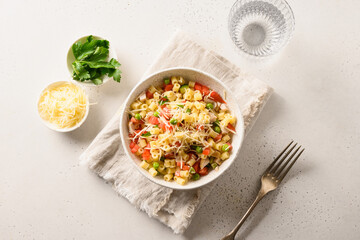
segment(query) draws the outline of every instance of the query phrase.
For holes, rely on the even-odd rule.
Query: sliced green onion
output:
[[[158,111],[156,111],[156,113],[155,111],[153,115],[158,118],[160,117],[158,116],[160,116]]]
[[[227,152],[229,149],[229,145],[228,144],[224,144],[222,147],[222,151]]]
[[[217,163],[213,163],[212,162],[211,167],[214,169],[218,166]]]
[[[191,114],[189,113],[191,113],[191,109],[187,109],[186,112],[187,113]]]
[[[200,179],[200,175],[197,173],[193,175],[192,179],[195,180],[195,181]]]
[[[220,133],[221,133],[221,128],[219,126],[215,126],[214,129],[215,132]]]
[[[168,78],[164,79],[164,82],[166,85],[170,83],[170,79],[166,79]]]
[[[183,95],[185,93],[187,88],[189,88],[189,87],[186,83],[184,86],[183,84],[180,88],[180,91]]]
[[[158,125],[154,125],[154,128],[159,128],[159,126]]]
[[[196,172],[194,168],[192,166],[189,170],[190,175],[191,174],[195,174]]]
[[[176,105],[179,107],[184,108],[184,105]]]
[[[203,152],[203,148],[199,146],[196,147],[196,152],[198,153],[202,153]]]
[[[135,114],[135,119],[140,120],[141,120],[141,115],[138,113]]]

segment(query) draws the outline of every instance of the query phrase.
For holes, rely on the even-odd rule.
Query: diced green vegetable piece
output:
[[[186,84],[185,84],[180,87],[180,91],[183,95],[185,93],[187,88],[188,88],[190,87]]]
[[[130,114],[128,116],[130,120],[132,117],[132,115]]]
[[[175,119],[171,119],[170,122],[170,124],[174,125],[177,124],[177,120]]]
[[[222,147],[222,151],[227,152],[229,149],[229,145],[228,144],[224,144]]]
[[[191,113],[191,109],[187,109],[186,112],[187,113],[191,114],[189,113]]]
[[[154,162],[153,164],[153,168],[157,170],[159,167],[159,163],[158,162]]]
[[[135,119],[140,120],[141,120],[141,115],[138,113],[135,114]]]
[[[166,78],[165,80],[164,78],[164,82],[166,85],[170,83],[170,79]]]
[[[156,113],[155,111],[153,115],[158,118],[160,117],[158,116],[160,116],[158,111],[156,111]]]
[[[151,136],[151,133],[149,132],[145,132],[147,133],[144,133],[143,132],[142,137],[147,137]]]
[[[215,126],[214,129],[215,132],[220,133],[221,133],[221,128],[219,126]]]
[[[154,125],[154,128],[159,128],[159,126],[158,125]]]
[[[213,109],[214,107],[215,106],[211,103],[207,103],[206,106],[207,109]]]
[[[194,168],[192,166],[189,170],[190,175],[191,174],[195,174],[196,172]]]
[[[162,155],[160,158],[160,161],[164,161],[165,159],[164,155],[163,157]]]
[[[179,107],[184,108],[184,105],[176,105]]]
[[[217,163],[213,163],[212,162],[211,167],[214,169],[218,166]]]
[[[203,148],[199,146],[196,147],[196,152],[198,153],[202,153],[203,152]]]
[[[200,179],[200,175],[197,173],[193,175],[192,179],[195,180],[195,181]]]

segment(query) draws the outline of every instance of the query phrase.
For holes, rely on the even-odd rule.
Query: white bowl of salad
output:
[[[213,181],[229,169],[237,156],[243,140],[244,130],[244,124],[241,112],[236,99],[229,89],[220,81],[213,76],[196,69],[182,67],[162,70],[147,77],[137,84],[126,99],[120,122],[120,130],[123,146],[130,160],[145,177],[157,184],[174,189],[187,190],[201,187]]]

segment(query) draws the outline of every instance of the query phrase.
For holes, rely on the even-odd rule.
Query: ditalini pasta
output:
[[[151,176],[162,176],[165,181],[174,181],[181,185],[183,185],[192,180],[197,180],[213,169],[217,171],[222,163],[229,158],[232,147],[231,138],[235,131],[236,117],[232,115],[223,98],[215,91],[194,81],[186,82],[183,77],[173,77],[165,79],[162,87],[150,86],[148,90],[140,94],[136,100],[130,105],[129,118],[129,137],[131,141],[130,146],[131,152],[139,157],[142,161],[140,166],[149,172]]]

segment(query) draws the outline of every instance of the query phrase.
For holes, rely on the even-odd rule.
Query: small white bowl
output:
[[[174,68],[162,70],[147,77],[135,86],[126,99],[120,120],[120,133],[124,149],[129,158],[129,159],[144,176],[153,182],[162,186],[179,190],[188,190],[201,187],[213,181],[223,174],[229,168],[236,158],[242,143],[244,135],[244,124],[242,115],[236,99],[228,88],[223,83],[213,76],[199,70],[191,68],[185,68]],[[128,127],[128,113],[130,104],[138,97],[140,93],[148,89],[151,85],[158,86],[162,84],[164,77],[181,76],[188,81],[190,80],[198,82],[207,86],[212,89],[216,90],[222,96],[225,89],[226,95],[226,102],[233,115],[237,116],[236,130],[237,134],[233,135],[232,142],[232,149],[230,157],[220,166],[218,171],[210,171],[209,174],[196,181],[190,181],[184,186],[180,185],[173,181],[169,182],[166,181],[160,176],[153,177],[145,170],[138,165],[142,162],[138,157],[131,153],[129,146],[130,142],[128,135],[129,132]]]
[[[73,73],[72,63],[75,61],[75,58],[72,51],[72,47],[74,43],[79,42],[79,41],[83,43],[86,42],[88,36],[84,36],[80,38],[73,43],[71,45],[68,51],[67,56],[67,68],[69,72],[71,78],[73,82],[86,86],[100,86],[104,84],[109,81],[110,78],[106,75],[102,77],[103,81],[103,83],[99,85],[96,85],[90,81],[87,81],[83,82],[72,79]],[[111,42],[107,39],[97,36],[92,35],[95,40],[108,40],[110,44],[109,47],[109,54],[108,61],[113,58],[117,60],[118,60],[117,57],[116,53],[112,47],[112,46]]]
[[[41,121],[49,128],[55,131],[60,132],[69,132],[74,130],[78,128],[84,123],[87,118],[89,111],[89,100],[87,95],[83,87],[80,85],[79,84],[68,81],[58,81],[50,84],[42,90],[37,102],[37,110],[41,99],[42,93],[49,88],[59,86],[65,83],[69,83],[74,85],[79,88],[83,90],[85,94],[86,98],[86,110],[85,114],[83,118],[79,123],[74,126],[70,128],[58,128],[56,125],[52,124],[41,118],[39,111],[38,109],[38,115]]]

